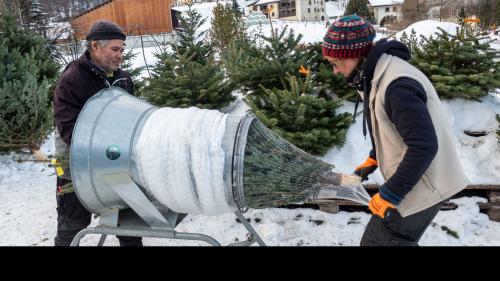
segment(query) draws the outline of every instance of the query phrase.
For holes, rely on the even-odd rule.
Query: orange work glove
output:
[[[391,203],[383,199],[380,195],[380,193],[376,193],[371,199],[368,206],[370,210],[373,214],[377,215],[382,218],[384,218],[389,208],[395,208],[395,206]]]
[[[362,181],[368,180],[368,175],[372,174],[378,167],[378,161],[370,157],[368,157],[364,163],[355,168],[354,174],[362,178]]]

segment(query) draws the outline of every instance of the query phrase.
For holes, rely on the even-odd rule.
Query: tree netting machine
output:
[[[211,245],[218,246],[222,245],[215,239],[205,234],[177,232],[174,228],[188,215],[168,206],[148,186],[147,180],[134,150],[148,120],[159,109],[143,100],[130,95],[120,88],[113,87],[103,90],[89,99],[79,116],[74,129],[70,153],[70,169],[75,191],[82,204],[99,219],[97,226],[84,229],[77,234],[70,245],[77,246],[82,238],[89,234],[100,234],[101,238],[98,245],[102,247],[107,235],[114,235],[203,241]],[[341,198],[367,204],[370,199],[357,177],[335,173],[332,165],[326,163],[294,146],[267,128],[244,106],[235,106],[225,119],[225,128],[220,147],[223,152],[222,195],[230,211],[233,212],[249,233],[244,241],[233,243],[227,246],[266,245],[262,239],[242,214],[249,208],[267,208],[294,202],[299,203],[311,198]],[[200,189],[205,187],[196,183],[196,174],[190,173],[191,193],[200,196]],[[177,168],[168,166],[166,170]]]

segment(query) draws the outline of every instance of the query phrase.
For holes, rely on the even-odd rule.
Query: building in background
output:
[[[326,12],[326,5],[324,0],[259,0],[247,6],[250,11],[259,11],[272,19],[292,20],[307,21],[322,21],[328,19]]]
[[[392,20],[400,20],[402,16],[402,5],[404,2],[404,0],[369,0],[370,7],[373,11],[375,19],[377,24],[381,24],[380,23],[384,17],[390,18]]]
[[[75,33],[78,39],[84,39],[92,24],[98,20],[109,20],[114,22],[120,26],[127,35],[137,35],[152,34],[169,33],[173,31],[171,7],[175,0],[109,0],[86,11],[72,18],[70,22],[71,26]]]

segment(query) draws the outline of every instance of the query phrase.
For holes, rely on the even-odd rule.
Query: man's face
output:
[[[101,46],[98,41],[93,41],[91,45],[92,47],[94,64],[95,63],[107,71],[116,71],[120,66],[122,62],[122,54],[124,50],[124,41],[119,39],[112,39],[107,42],[106,46]]]
[[[327,56],[323,57],[330,62],[329,63],[333,66],[332,67],[333,73],[336,74],[341,73],[345,78],[349,77],[356,67],[360,59],[358,58],[352,58],[342,59],[334,58]]]

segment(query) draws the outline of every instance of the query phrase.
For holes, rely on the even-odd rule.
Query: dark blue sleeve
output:
[[[405,196],[417,183],[428,168],[435,156],[438,150],[438,141],[431,117],[426,106],[427,98],[426,94],[422,86],[415,80],[408,78],[399,78],[391,83],[386,92],[385,110],[408,148],[394,175],[381,187],[380,192],[381,197],[396,205],[400,203]]]

